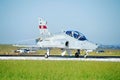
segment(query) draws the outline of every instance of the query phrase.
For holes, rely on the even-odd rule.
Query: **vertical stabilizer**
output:
[[[49,33],[47,27],[47,21],[45,21],[41,18],[39,18],[39,26],[40,34],[43,35],[48,35]]]
[[[48,21],[46,21],[41,18],[39,18],[39,24],[40,36],[40,40],[44,39],[50,36],[51,35],[49,31],[48,32],[47,22]]]

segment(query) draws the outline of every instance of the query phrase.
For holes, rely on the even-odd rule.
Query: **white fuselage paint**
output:
[[[62,48],[75,49],[79,49],[92,50],[96,49],[98,46],[95,44],[87,40],[81,41],[72,37],[65,34],[66,33],[61,33],[63,34],[54,35],[50,37],[46,38],[41,41],[40,41],[36,44],[40,47],[49,47],[47,48],[51,47]],[[68,42],[68,46],[66,46],[66,42]]]

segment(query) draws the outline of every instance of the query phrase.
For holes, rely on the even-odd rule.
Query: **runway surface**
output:
[[[113,62],[120,62],[120,56],[87,56],[87,58],[84,58],[84,56],[80,56],[79,58],[75,58],[74,56],[67,56],[53,55],[49,56],[51,57],[45,58],[44,55],[0,55],[0,60],[69,60],[82,61],[100,61]]]

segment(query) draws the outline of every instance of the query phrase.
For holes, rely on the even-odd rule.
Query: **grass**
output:
[[[16,60],[18,61],[10,60],[12,61],[5,60],[1,60],[0,63],[0,80],[120,80],[120,63],[118,62],[99,62],[83,61],[79,62],[81,61],[34,61],[20,60],[22,61]]]
[[[99,56],[120,56],[120,50],[118,49],[119,50],[115,49],[105,49],[104,51],[106,52],[100,53],[92,52],[88,55]]]
[[[0,54],[13,54],[15,52],[13,51],[17,49],[18,48],[11,45],[4,44],[0,44]]]

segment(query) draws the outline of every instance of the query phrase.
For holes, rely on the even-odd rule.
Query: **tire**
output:
[[[45,54],[45,58],[48,58],[48,56],[46,52]]]
[[[75,53],[75,57],[78,58],[79,56],[79,54],[77,53]]]

